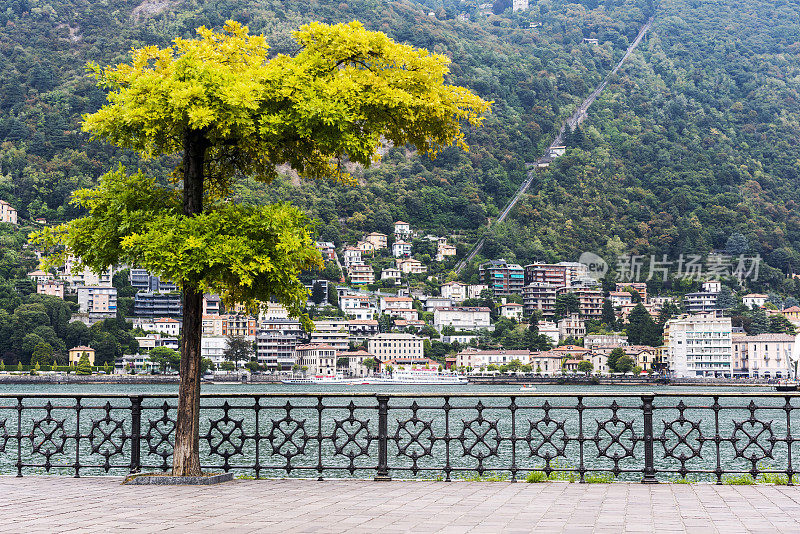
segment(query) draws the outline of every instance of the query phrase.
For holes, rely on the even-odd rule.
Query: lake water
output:
[[[800,415],[800,396],[762,396],[775,390],[767,387],[575,386],[536,386],[535,390],[520,391],[520,386],[355,386],[259,384],[204,384],[201,423],[202,463],[209,467],[262,476],[374,477],[377,460],[378,413],[375,394],[391,394],[388,405],[389,467],[394,478],[442,477],[448,465],[453,477],[472,476],[478,470],[508,476],[513,469],[521,479],[527,472],[550,468],[567,472],[582,467],[603,476],[616,472],[621,479],[640,479],[644,452],[642,394],[655,393],[653,416],[655,465],[661,479],[679,478],[682,467],[696,479],[713,479],[717,467],[728,473],[745,473],[752,469],[783,472],[800,460]],[[142,464],[148,470],[169,468],[176,385],[0,385],[0,473],[14,474],[20,445],[26,473],[53,472],[73,475],[76,454],[80,458],[81,474],[125,474],[130,463],[130,395],[142,395]],[[79,421],[73,396],[83,396]],[[24,397],[21,422],[18,417],[18,396]]]

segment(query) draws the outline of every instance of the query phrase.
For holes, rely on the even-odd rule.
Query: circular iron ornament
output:
[[[64,426],[66,419],[54,419],[52,415],[53,406],[49,400],[44,407],[46,414],[43,418],[34,421],[29,437],[32,447],[32,453],[44,456],[45,460],[44,466],[48,473],[52,466],[51,459],[54,455],[63,454],[67,439],[66,432]]]
[[[201,437],[209,443],[210,454],[219,456],[223,458],[223,470],[227,472],[230,468],[229,459],[236,455],[242,455],[245,441],[243,423],[244,419],[235,419],[230,417],[231,407],[226,400],[223,406],[223,416],[218,419],[209,419],[209,428],[206,434]]]
[[[482,475],[485,470],[484,463],[487,458],[497,457],[501,439],[498,427],[498,420],[487,419],[482,415],[485,407],[480,400],[475,407],[478,412],[477,417],[471,420],[462,420],[462,429],[460,435],[456,438],[461,444],[465,455],[473,458],[478,461],[477,472]]]
[[[336,455],[345,457],[349,459],[349,464],[347,469],[352,475],[356,469],[355,460],[362,456],[370,457],[369,450],[370,444],[374,438],[369,431],[369,427],[370,419],[362,420],[355,417],[355,411],[357,408],[352,401],[348,404],[349,415],[346,419],[335,420],[335,426],[331,437]]]
[[[283,418],[271,420],[271,427],[270,432],[266,436],[269,441],[272,448],[272,455],[277,455],[283,457],[286,461],[285,467],[287,474],[292,472],[293,467],[291,463],[294,457],[304,455],[309,438],[305,428],[306,419],[297,420],[291,417],[291,413],[292,407],[288,400],[284,407],[286,414]]]
[[[143,436],[147,444],[149,453],[161,457],[161,463],[160,467],[163,471],[167,471],[170,465],[168,459],[172,456],[174,448],[174,433],[176,426],[175,420],[170,417],[169,412],[174,409],[166,401],[158,408],[162,413],[161,418],[148,421],[148,430]]]
[[[611,405],[612,417],[604,421],[596,421],[596,431],[594,436],[588,440],[594,442],[598,451],[597,458],[604,457],[613,461],[614,466],[611,470],[616,477],[621,471],[619,465],[621,461],[627,458],[635,458],[634,451],[637,439],[633,425],[633,421],[620,419],[618,415],[619,406],[615,400]]]
[[[92,454],[98,454],[104,457],[104,469],[107,473],[110,468],[110,457],[123,453],[124,443],[129,437],[125,431],[124,420],[112,418],[111,413],[112,407],[109,401],[103,408],[105,412],[104,417],[92,421],[92,425],[89,434],[89,438]]]
[[[545,460],[544,472],[549,476],[552,472],[551,461],[558,457],[566,457],[566,449],[569,439],[566,432],[564,420],[556,420],[550,417],[550,411],[553,407],[546,400],[542,406],[545,416],[535,421],[529,421],[529,428],[524,439],[527,443],[530,451],[529,458],[536,457]]]
[[[411,472],[416,475],[420,470],[418,464],[419,459],[428,456],[433,457],[432,450],[436,439],[433,434],[432,421],[420,419],[418,413],[419,407],[415,400],[411,405],[412,417],[403,421],[398,420],[398,426],[393,437],[398,449],[398,454],[411,459],[412,463]]]

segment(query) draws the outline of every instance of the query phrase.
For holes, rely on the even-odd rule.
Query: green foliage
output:
[[[590,361],[586,360],[582,360],[578,365],[577,370],[580,372],[587,374],[591,373],[593,370],[593,365]]]
[[[659,346],[663,344],[663,332],[661,327],[657,325],[643,305],[644,304],[638,303],[631,312],[628,317],[628,325],[625,330],[628,337],[628,342],[633,345],[642,345]]]
[[[619,347],[615,347],[610,353],[607,359],[607,364],[609,369],[613,372],[617,372],[617,363],[621,358],[625,357],[625,353],[623,349]]]
[[[180,353],[170,348],[161,346],[151,349],[149,353],[149,358],[152,364],[157,365],[162,372],[165,372],[169,369],[178,370],[180,362]]]
[[[92,375],[92,370],[88,356],[86,353],[83,353],[80,358],[77,364],[76,369],[76,375]]]
[[[242,336],[228,336],[227,341],[227,347],[223,353],[224,358],[228,361],[234,362],[235,366],[238,367],[238,362],[250,360],[253,354],[253,343],[248,341]]]

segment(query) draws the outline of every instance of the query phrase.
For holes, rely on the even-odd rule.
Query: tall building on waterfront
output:
[[[664,344],[671,374],[677,378],[700,377],[731,377],[733,373],[732,326],[731,319],[714,313],[683,316],[666,322],[664,333]]]

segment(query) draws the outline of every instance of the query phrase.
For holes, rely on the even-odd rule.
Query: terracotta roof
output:
[[[79,346],[69,349],[69,351],[79,350],[82,351],[90,350],[92,351],[96,350],[92,348],[87,346]]]

